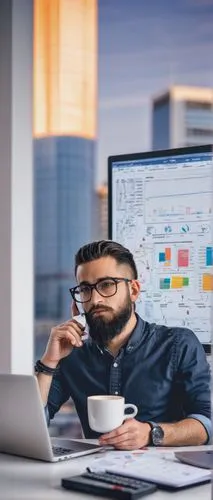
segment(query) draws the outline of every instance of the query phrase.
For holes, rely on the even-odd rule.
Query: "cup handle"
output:
[[[132,404],[125,404],[124,407],[124,420],[131,419],[129,418],[134,418],[137,414],[138,413],[138,409],[136,405]],[[128,408],[134,409],[132,410],[134,411],[129,414],[125,414],[125,410]]]

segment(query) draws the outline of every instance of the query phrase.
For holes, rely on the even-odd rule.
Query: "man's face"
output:
[[[98,293],[93,287],[91,299],[87,302],[83,303],[83,307],[85,312],[86,320],[90,329],[90,336],[99,344],[106,345],[110,340],[120,333],[130,318],[133,311],[133,301],[131,295],[131,283],[122,281],[117,284],[117,290],[116,294],[110,297],[104,297]],[[114,258],[107,256],[90,262],[79,265],[77,269],[77,280],[78,284],[94,284],[101,278],[109,277],[126,278],[132,279],[132,275],[131,268],[125,264],[118,264]]]

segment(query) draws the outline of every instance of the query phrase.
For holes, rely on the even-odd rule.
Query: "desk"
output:
[[[60,480],[63,477],[79,474],[84,471],[86,466],[92,462],[97,454],[81,457],[64,462],[52,463],[47,463],[4,454],[0,454],[0,500],[60,500],[95,499],[92,495],[68,491],[60,487]],[[159,490],[151,495],[143,498],[153,500],[185,500],[194,500],[195,498],[209,500],[211,499],[211,483],[199,486],[191,487],[182,491],[170,492],[163,490]],[[212,446],[204,447],[192,447],[178,448],[178,450],[197,449],[212,449]],[[95,497],[99,500],[104,497]]]

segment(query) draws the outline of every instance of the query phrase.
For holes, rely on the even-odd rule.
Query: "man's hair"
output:
[[[100,258],[109,256],[114,258],[118,264],[124,264],[129,265],[132,271],[133,279],[137,279],[138,275],[136,265],[132,253],[126,248],[120,244],[116,242],[109,240],[100,240],[85,245],[80,248],[75,256],[75,274],[76,276],[77,269],[80,264],[86,263]]]

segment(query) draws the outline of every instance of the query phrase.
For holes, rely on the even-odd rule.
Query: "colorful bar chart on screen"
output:
[[[159,262],[162,263],[166,266],[170,266],[171,264],[171,248],[168,248],[167,246],[163,252],[159,252]]]
[[[173,289],[178,289],[186,287],[190,286],[189,285],[189,277],[181,276],[177,275],[179,276],[165,277],[167,278],[160,278],[160,289],[164,290]]]
[[[204,275],[203,273],[202,280],[202,285],[203,291],[213,291],[213,275],[211,274],[205,273]]]
[[[213,266],[213,247],[206,247],[206,266]]]
[[[170,282],[171,282],[170,278],[161,278],[160,281],[160,289],[164,289],[164,290],[168,289],[166,290],[170,289]]]
[[[174,289],[181,288],[189,286],[189,277],[177,276],[172,276],[171,283],[171,288]]]
[[[189,250],[187,249],[180,249],[179,248],[177,257],[178,263],[178,267],[188,267],[189,265]]]

